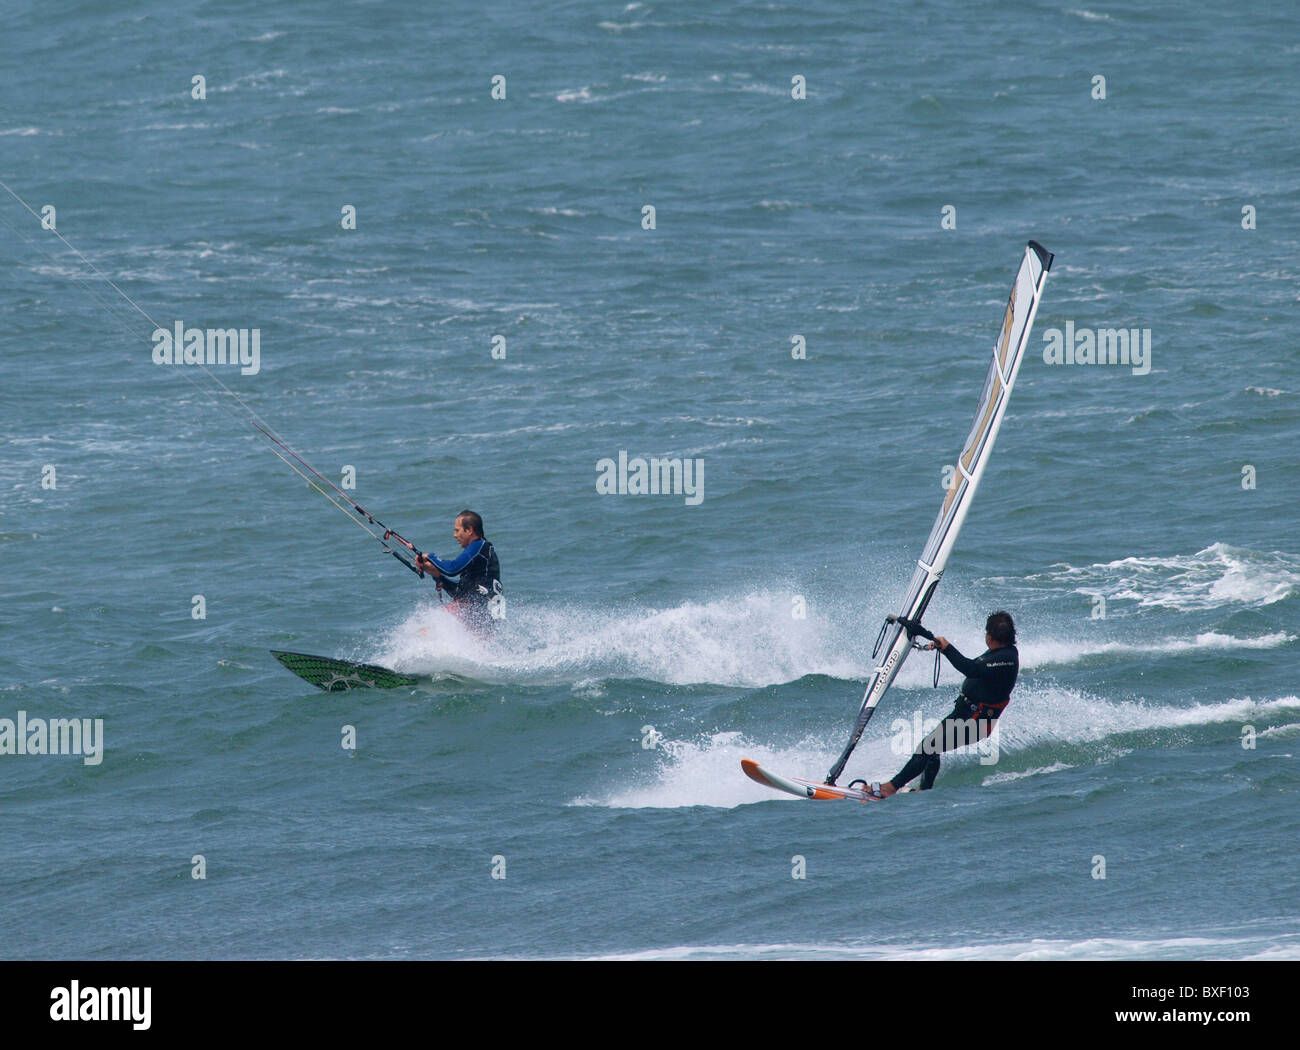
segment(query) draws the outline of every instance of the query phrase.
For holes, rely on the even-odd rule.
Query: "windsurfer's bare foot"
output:
[[[868,782],[864,780],[855,780],[848,786],[861,790],[867,798],[875,800],[883,800],[898,792],[891,782]]]

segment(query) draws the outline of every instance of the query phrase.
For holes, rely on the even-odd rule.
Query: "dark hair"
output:
[[[471,528],[479,538],[485,538],[484,534],[483,523],[481,516],[475,512],[465,509],[460,512],[457,516],[458,521],[463,519],[467,527]]]
[[[997,642],[1002,645],[1014,645],[1016,641],[1016,629],[1011,615],[1004,611],[996,611],[989,616],[986,623],[986,632]]]

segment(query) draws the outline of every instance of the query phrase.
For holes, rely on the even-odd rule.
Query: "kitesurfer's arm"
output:
[[[416,567],[422,572],[432,575],[440,590],[444,587],[444,582],[442,578],[442,573],[427,554],[419,554],[416,559]]]
[[[433,571],[435,576],[457,576],[462,573],[480,552],[484,544],[485,540],[479,539],[468,544],[454,560],[441,559],[434,555],[425,555],[425,563],[421,565],[427,571]]]
[[[439,566],[453,563],[447,563],[438,558],[427,555],[423,555],[418,558],[416,563],[418,568],[434,577],[438,589],[443,590],[454,599],[460,595],[462,584],[460,580],[447,576]]]

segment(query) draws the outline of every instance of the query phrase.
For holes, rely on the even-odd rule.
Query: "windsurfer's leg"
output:
[[[945,731],[954,716],[950,715],[925,737],[902,770],[887,784],[895,790],[890,791],[882,784],[882,793],[889,795],[901,789],[918,775],[922,777],[919,789],[926,790],[932,787],[940,766],[940,753],[945,750],[947,741],[952,739],[951,730],[945,739]]]
[[[890,781],[882,785],[882,794],[889,795],[901,789],[920,774],[922,779],[918,789],[925,790],[932,787],[939,770],[940,763],[939,754],[925,754],[918,752],[912,756],[902,770]]]
[[[918,790],[928,790],[932,788],[940,768],[940,757],[937,753],[932,755],[926,756],[927,760],[922,775]]]
[[[929,757],[919,751],[911,756],[901,771],[891,780],[882,785],[882,794],[889,795],[895,793],[924,771]]]
[[[990,719],[979,720],[960,717],[961,712],[957,711],[947,719],[926,739],[931,753],[925,756],[928,760],[922,768],[922,779],[918,790],[927,790],[932,788],[940,767],[940,754],[946,751],[977,744],[988,737],[995,723]]]

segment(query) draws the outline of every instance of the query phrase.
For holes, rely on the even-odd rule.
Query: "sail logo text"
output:
[[[51,990],[50,1018],[54,1021],[131,1021],[134,1030],[148,1030],[151,1025],[151,987],[81,987],[78,981],[72,980],[69,987],[56,987]]]
[[[1067,321],[1064,332],[1057,328],[1046,329],[1043,333],[1044,342],[1043,359],[1046,364],[1057,365],[1130,365],[1134,375],[1147,375],[1151,369],[1151,329],[1075,328],[1074,321]]]
[[[186,328],[183,321],[177,320],[172,331],[162,328],[155,329],[151,337],[155,345],[152,354],[153,363],[161,365],[241,365],[241,375],[256,375],[260,370],[260,329],[208,328]]]
[[[629,458],[625,450],[619,450],[617,463],[613,458],[603,458],[597,461],[596,491],[600,494],[637,495],[683,495],[685,504],[691,506],[699,505],[704,498],[703,485],[703,459]]]
[[[103,719],[40,719],[27,719],[27,711],[19,710],[16,719],[0,718],[0,755],[83,755],[83,765],[99,765],[103,757]]]

